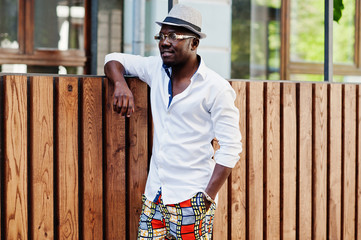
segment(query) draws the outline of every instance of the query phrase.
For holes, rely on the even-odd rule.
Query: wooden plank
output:
[[[342,167],[342,122],[342,85],[338,84],[331,84],[330,87],[330,105],[329,103],[330,111],[329,121],[330,125],[329,130],[330,130],[329,143],[329,148],[330,154],[329,161],[329,183],[329,215],[328,219],[329,227],[329,239],[341,239],[341,203],[342,189],[341,185],[342,181],[342,175],[341,171]]]
[[[231,222],[231,230],[230,234],[232,240],[246,240],[246,148],[247,143],[246,141],[247,137],[246,132],[246,120],[247,116],[246,103],[246,82],[232,82],[232,86],[235,91],[237,96],[235,102],[236,107],[239,109],[240,115],[240,129],[242,136],[242,152],[240,155],[240,159],[232,171],[230,180],[231,184],[231,192],[229,197],[231,197],[231,215],[229,219]]]
[[[5,237],[5,235],[2,236],[3,229],[5,229],[5,227],[3,227],[5,224],[4,218],[5,214],[4,204],[5,200],[5,193],[4,195],[5,190],[4,181],[3,181],[5,165],[3,164],[5,163],[4,156],[4,126],[4,98],[5,94],[4,89],[4,82],[3,77],[0,73],[0,239],[6,238]]]
[[[135,101],[135,111],[129,119],[129,154],[128,169],[129,177],[128,175],[129,205],[128,211],[129,215],[128,224],[129,222],[129,239],[136,239],[137,237],[139,219],[142,205],[142,195],[144,191],[147,177],[148,161],[148,88],[146,84],[138,79],[129,79],[128,84],[133,94]]]
[[[299,210],[299,229],[298,236],[300,240],[308,240],[312,239],[312,105],[313,101],[312,96],[312,84],[308,83],[301,83],[299,87],[299,157],[299,204],[297,207]]]
[[[213,226],[213,238],[216,239],[227,239],[228,233],[228,181],[227,179],[221,188],[218,193],[218,200],[217,207],[215,212],[215,216]],[[220,147],[218,143],[218,141],[213,141],[213,147],[216,152]]]
[[[126,178],[125,151],[126,153],[125,119],[113,111],[113,86],[108,79],[104,79],[105,93],[105,105],[104,107],[106,123],[106,160],[105,187],[106,194],[105,207],[104,211],[106,224],[105,225],[105,239],[112,239],[126,240],[126,224],[127,220],[126,215]]]
[[[282,217],[283,224],[282,227],[282,234],[284,239],[296,239],[296,196],[297,188],[296,184],[297,174],[297,127],[296,94],[296,84],[290,83],[283,83],[283,93],[282,97],[283,101],[283,122],[282,126],[283,132],[283,146],[282,153],[283,157],[282,178],[282,188],[283,192],[282,201],[283,202]]]
[[[4,76],[0,75],[0,239],[2,239],[2,235],[3,223],[3,214],[5,214],[3,208],[3,199],[4,195],[3,192],[5,191],[2,180],[4,175],[3,170],[4,172],[4,167],[3,162],[4,164],[3,155],[3,142],[4,136],[3,129],[4,124],[3,119],[4,108],[3,103],[4,94],[3,81],[3,77]]]
[[[314,126],[314,154],[313,165],[314,173],[313,180],[314,178],[313,209],[313,239],[326,240],[327,238],[327,140],[327,109],[328,105],[327,98],[327,92],[328,84],[315,84],[315,95]]]
[[[57,141],[58,145],[56,150],[58,167],[57,166],[58,176],[57,182],[58,188],[59,238],[62,239],[79,239],[79,225],[78,178],[78,79],[74,77],[59,77],[57,84],[58,89],[57,100],[57,114],[58,119],[56,129],[57,127]]]
[[[27,151],[27,133],[28,129],[27,122],[27,80],[26,76],[11,76],[5,76],[5,139],[4,148],[5,158],[5,207],[6,205],[5,214],[5,239],[28,239],[28,209],[27,200],[28,196],[27,187],[28,186],[27,179],[27,160],[28,156]]]
[[[88,77],[83,79],[82,121],[83,129],[82,135],[83,153],[83,195],[83,238],[96,240],[103,238],[103,209],[102,205],[103,189],[103,167],[102,163],[103,153],[101,144],[103,140],[102,135],[102,79]]]
[[[357,130],[358,128],[357,135],[357,180],[357,200],[356,198],[357,204],[357,213],[356,211],[357,216],[356,237],[360,239],[361,233],[361,92],[360,85],[358,85],[357,88],[357,116]]]
[[[54,134],[53,118],[54,114],[53,97],[53,77],[49,76],[35,77],[31,77],[31,117],[31,159],[32,159],[31,166],[32,177],[31,179],[32,199],[31,203],[32,207],[32,232],[32,239],[54,239],[54,181],[54,168],[53,164],[54,160],[54,144],[53,140]]]
[[[263,190],[263,156],[264,126],[264,101],[263,103],[264,86],[264,82],[253,82],[249,84],[249,101],[248,105],[249,111],[248,143],[249,141],[248,150],[249,161],[248,174],[248,191],[249,197],[248,202],[249,240],[258,240],[263,238]]]
[[[267,106],[266,115],[266,129],[267,135],[265,152],[266,151],[266,216],[266,239],[280,239],[280,178],[281,180],[280,171],[280,122],[280,83],[272,82],[267,83],[267,97],[266,102]]]
[[[228,233],[228,223],[229,225],[228,216],[228,181],[227,179],[221,188],[218,193],[218,201],[217,208],[215,213],[213,237],[215,239],[227,239]]]
[[[356,204],[355,200],[356,192],[355,193],[356,185],[356,126],[356,85],[346,84],[344,86],[345,95],[344,93],[344,145],[343,176],[344,176],[343,183],[343,225],[342,227],[343,239],[350,239],[350,240],[355,238],[355,212]]]

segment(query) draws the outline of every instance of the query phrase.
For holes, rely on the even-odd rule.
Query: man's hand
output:
[[[207,199],[203,193],[203,198],[205,205],[206,209],[206,213],[208,211],[211,206],[212,202]]]
[[[134,111],[134,98],[132,93],[126,84],[122,84],[121,82],[115,82],[114,96],[113,99],[113,107],[114,111],[118,113],[122,116],[130,117],[131,115]]]
[[[113,107],[114,111],[122,115],[123,116],[130,117],[134,110],[134,100],[133,95],[131,91],[128,86],[124,77],[125,71],[124,66],[120,63],[116,61],[111,61],[106,63],[104,67],[104,71],[109,80],[114,84]]]

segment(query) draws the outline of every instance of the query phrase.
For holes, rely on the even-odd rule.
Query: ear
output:
[[[193,38],[191,42],[191,50],[194,51],[198,48],[199,44],[199,39],[197,38]]]

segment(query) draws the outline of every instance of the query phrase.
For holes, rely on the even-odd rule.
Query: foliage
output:
[[[339,22],[339,20],[340,20],[342,16],[342,12],[344,8],[343,0],[334,0],[333,15],[333,17],[334,21]]]
[[[255,66],[250,56],[256,57],[257,59],[268,58],[262,62],[268,66],[270,73],[268,79],[280,77],[276,74],[279,70],[280,52],[280,14],[273,15],[268,12],[269,17],[274,16],[275,18],[269,20],[267,28],[265,28],[265,23],[260,14],[266,14],[259,11],[257,16],[251,16],[251,12],[254,4],[258,6],[267,6],[269,10],[274,9],[280,9],[281,0],[232,0],[232,53],[231,57],[232,65],[231,78],[250,78],[250,69],[257,67],[264,68],[264,66]],[[289,16],[291,26],[290,33],[290,60],[296,62],[323,63],[324,57],[324,22],[325,0],[316,1],[312,0],[292,0],[291,9]],[[334,29],[334,55],[334,63],[341,64],[353,64],[354,58],[355,22],[354,24],[355,8],[355,0],[334,0],[334,21],[338,23],[333,25]],[[310,79],[314,81],[318,78],[323,79],[321,75],[315,77],[303,74],[301,78]],[[253,40],[251,40],[251,30],[253,34],[264,31],[268,31],[268,36],[263,34],[253,35]],[[261,44],[269,44],[267,48]],[[267,36],[267,41],[263,38]],[[264,52],[268,48],[268,53]]]

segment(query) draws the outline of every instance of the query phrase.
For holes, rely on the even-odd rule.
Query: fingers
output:
[[[132,96],[124,95],[120,96],[114,96],[113,105],[113,109],[114,111],[122,116],[130,117],[131,115],[134,111],[134,101]]]
[[[212,203],[208,200],[207,200],[205,196],[203,196],[204,204],[205,202],[206,212],[207,212],[211,206]]]
[[[134,101],[131,101],[131,99],[129,99],[127,111],[127,117],[130,117],[131,115],[134,111]]]

